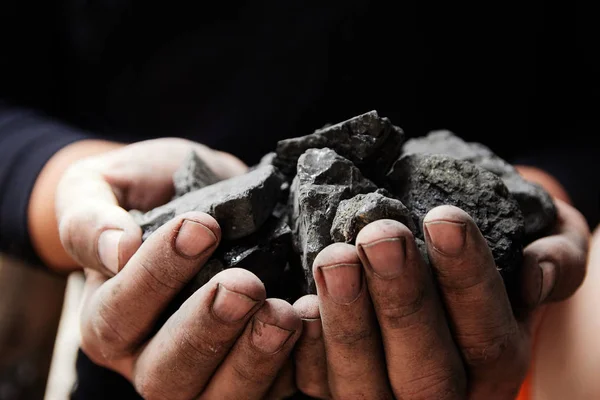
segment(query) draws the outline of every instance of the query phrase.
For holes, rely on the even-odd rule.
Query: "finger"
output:
[[[99,165],[92,160],[87,160],[92,167],[102,171],[103,178],[110,183],[119,199],[119,203],[125,207],[146,211],[165,203],[172,198],[174,192],[173,175],[177,169],[181,167],[183,160],[191,151],[195,151],[199,158],[221,179],[225,179],[245,173],[248,167],[233,155],[215,150],[201,144],[182,139],[172,138],[150,140],[135,143],[103,156]]]
[[[266,400],[275,400],[288,399],[298,392],[296,387],[294,365],[291,359],[288,360],[278,375],[275,382],[265,397]]]
[[[301,321],[290,304],[278,299],[268,299],[256,313],[237,342],[223,363],[218,369],[200,398],[213,399],[238,399],[242,397],[249,400],[262,399],[274,382],[280,370],[286,362],[302,330]]]
[[[413,235],[408,228],[399,222],[391,220],[381,220],[368,225],[359,232],[356,240],[358,252],[364,266],[370,295],[373,302],[382,335],[389,379],[396,398],[425,399],[464,399],[466,390],[466,377],[460,356],[453,341],[443,310],[435,289],[429,267],[425,265],[416,246]]]
[[[462,352],[463,358],[469,370],[469,394],[474,398],[489,398],[493,396],[515,396],[526,373],[528,347],[513,316],[511,307],[503,282],[486,241],[472,219],[460,209],[450,206],[441,206],[429,211],[424,220],[424,229],[428,252],[446,308],[453,331],[454,338]]]
[[[524,258],[522,272],[522,284],[521,296],[526,308],[530,310],[541,303],[560,300],[570,297],[582,283],[586,272],[586,264],[590,235],[586,221],[578,211],[560,200],[556,200],[558,215],[557,228],[554,234],[537,240],[528,245],[524,250]]]
[[[170,317],[142,351],[136,361],[133,382],[137,390],[144,398],[187,399],[196,397],[207,384],[210,378],[230,350],[252,316],[260,307],[266,296],[265,288],[261,281],[249,271],[240,269],[229,269],[218,274],[188,298],[177,312]]]
[[[303,322],[303,332],[297,344],[294,352],[296,385],[301,392],[314,398],[327,399],[331,397],[328,384],[326,355],[322,329],[322,323],[319,310],[319,298],[315,295],[306,295],[295,302],[293,306]]]
[[[113,188],[106,182],[101,174],[89,168],[85,162],[80,162],[71,167],[65,174],[58,185],[56,197],[56,210],[61,242],[66,251],[77,263],[86,268],[92,268],[111,276],[117,273],[141,245],[142,241],[142,231],[129,213],[119,206]]]
[[[215,220],[206,214],[197,212],[191,212],[182,215],[168,222],[147,239],[121,272],[101,286],[89,299],[83,310],[82,317],[82,347],[95,362],[105,366],[113,360],[133,353],[153,327],[160,314],[182,288],[200,269],[217,245],[220,237],[220,230]]]
[[[365,287],[361,264],[354,247],[348,244],[336,243],[325,248],[315,259],[313,269],[320,305],[324,339],[327,357],[329,387],[334,398],[391,398],[391,391],[388,383],[379,331],[368,293]]]

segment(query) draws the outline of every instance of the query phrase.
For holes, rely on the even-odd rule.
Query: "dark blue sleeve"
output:
[[[76,141],[92,137],[91,135],[68,126],[50,118],[39,115],[32,111],[7,106],[0,102],[0,252],[7,253],[34,264],[41,264],[33,249],[28,231],[28,204],[35,181],[42,168],[52,155],[65,146]]]

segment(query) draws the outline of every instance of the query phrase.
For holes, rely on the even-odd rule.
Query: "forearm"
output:
[[[54,197],[55,187],[62,170],[73,161],[86,156],[112,148],[114,144],[93,140],[93,135],[55,119],[27,109],[9,105],[0,101],[0,251],[22,259],[29,264],[40,265],[48,262],[53,268],[74,267],[73,263],[66,260],[56,232],[56,223],[54,217]]]
[[[69,271],[79,267],[66,252],[62,246],[60,241],[55,211],[55,196],[57,186],[64,171],[73,163],[86,157],[106,152],[122,146],[118,143],[96,140],[82,140],[69,145],[59,151],[46,163],[35,182],[31,195],[28,208],[28,227],[33,247],[40,258],[48,267],[60,271]]]

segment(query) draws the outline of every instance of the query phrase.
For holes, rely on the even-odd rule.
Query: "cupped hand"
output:
[[[141,245],[141,230],[127,210],[132,209],[146,211],[169,201],[174,194],[173,175],[188,153],[194,150],[215,173],[223,179],[243,173],[248,169],[241,161],[229,154],[213,150],[200,144],[181,139],[165,138],[136,143],[73,163],[63,174],[56,191],[56,212],[61,242],[68,254],[81,266],[98,270],[113,276],[129,259]]]
[[[248,270],[232,269],[219,273],[190,297],[157,329],[157,323],[173,299],[200,270],[219,244],[221,233],[218,223],[206,213],[192,212],[178,216],[161,227],[142,243],[142,233],[127,210],[131,208],[145,210],[166,202],[173,196],[172,175],[193,147],[210,167],[223,178],[244,172],[246,167],[232,156],[214,151],[200,145],[177,139],[161,139],[131,145],[77,162],[66,171],[57,189],[57,215],[61,240],[69,255],[83,267],[86,277],[81,313],[82,350],[97,364],[116,371],[128,379],[143,397],[149,399],[239,399],[241,393],[247,399],[261,399],[268,395],[276,398],[288,391],[293,377],[288,367],[290,353],[302,330],[302,324],[293,307],[282,300],[267,299],[262,282]]]
[[[368,225],[358,235],[356,245],[334,244],[323,250],[315,261],[313,269],[318,295],[302,297],[294,306],[303,319],[304,331],[295,353],[297,386],[306,394],[319,398],[349,399],[360,398],[459,399],[514,399],[528,370],[534,322],[546,303],[570,296],[581,283],[584,276],[589,231],[582,216],[566,203],[557,200],[558,222],[554,233],[532,243],[524,249],[520,298],[510,299],[486,241],[471,218],[459,208],[444,206],[430,210],[424,221],[425,238],[431,268],[424,262],[408,228],[396,221],[382,220]]]

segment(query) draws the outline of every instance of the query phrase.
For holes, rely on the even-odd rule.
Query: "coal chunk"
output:
[[[382,219],[392,219],[400,222],[407,226],[414,233],[416,233],[416,228],[412,219],[410,212],[402,202],[396,199],[390,198],[376,192],[365,194],[359,194],[350,199],[341,201],[332,224],[331,231],[331,239],[335,242],[340,242],[353,243],[360,230],[370,223]]]
[[[314,280],[312,273],[312,264],[318,253],[332,242],[330,231],[338,206],[342,200],[349,199],[360,193],[368,193],[377,190],[376,185],[364,177],[359,169],[350,161],[339,155],[333,149],[325,148],[323,149],[309,149],[298,159],[297,172],[290,189],[291,217],[291,225],[294,236],[294,245],[296,252],[300,255],[301,263],[305,273],[308,292],[315,292]]]
[[[261,228],[260,230],[249,236],[236,240],[224,242],[217,250],[208,266],[203,267],[201,271],[197,274],[188,290],[194,291],[206,283],[217,273],[230,268],[242,268],[251,271],[265,284],[269,296],[285,297],[299,294],[302,287],[302,281],[297,279],[290,280],[291,268],[288,264],[290,259],[294,256],[292,249],[292,233],[290,227],[282,221],[271,217]],[[294,264],[299,268],[299,263]]]
[[[398,126],[393,126],[387,118],[381,118],[376,111],[371,111],[342,122],[322,128],[309,135],[283,140],[277,143],[276,155],[272,162],[288,176],[293,177],[296,172],[297,162],[300,156],[307,150],[313,148],[330,148],[357,165],[366,176],[378,181],[384,178],[386,172],[398,157],[405,139],[404,133]]]
[[[479,143],[466,142],[449,131],[435,131],[422,138],[418,138],[407,140],[403,147],[404,154],[444,154],[457,159],[469,161],[499,176],[519,205],[524,218],[525,236],[525,242],[528,243],[549,233],[556,222],[557,212],[555,205],[551,197],[542,187],[537,184],[524,180],[513,166],[493,153],[489,148]]]
[[[180,197],[190,192],[209,186],[218,182],[221,180],[203,160],[196,152],[192,150],[188,154],[184,160],[183,164],[177,169],[173,176],[173,181],[175,189],[175,198]]]
[[[272,166],[265,166],[256,169],[246,174],[234,177],[186,194],[144,214],[137,212],[131,213],[142,228],[144,241],[153,232],[165,223],[176,216],[189,211],[200,211],[205,212],[214,217],[221,227],[223,239],[236,239],[255,233],[267,219],[276,205],[283,182],[281,174]]]
[[[519,207],[500,178],[494,174],[468,161],[460,160],[442,155],[411,154],[401,157],[394,165],[388,175],[391,192],[395,195],[410,209],[413,220],[418,230],[417,237],[422,240],[424,239],[422,224],[425,216],[432,208],[442,205],[452,205],[460,208],[471,216],[488,242],[498,268],[505,278],[520,267],[522,256],[522,244],[524,232],[522,214]]]

